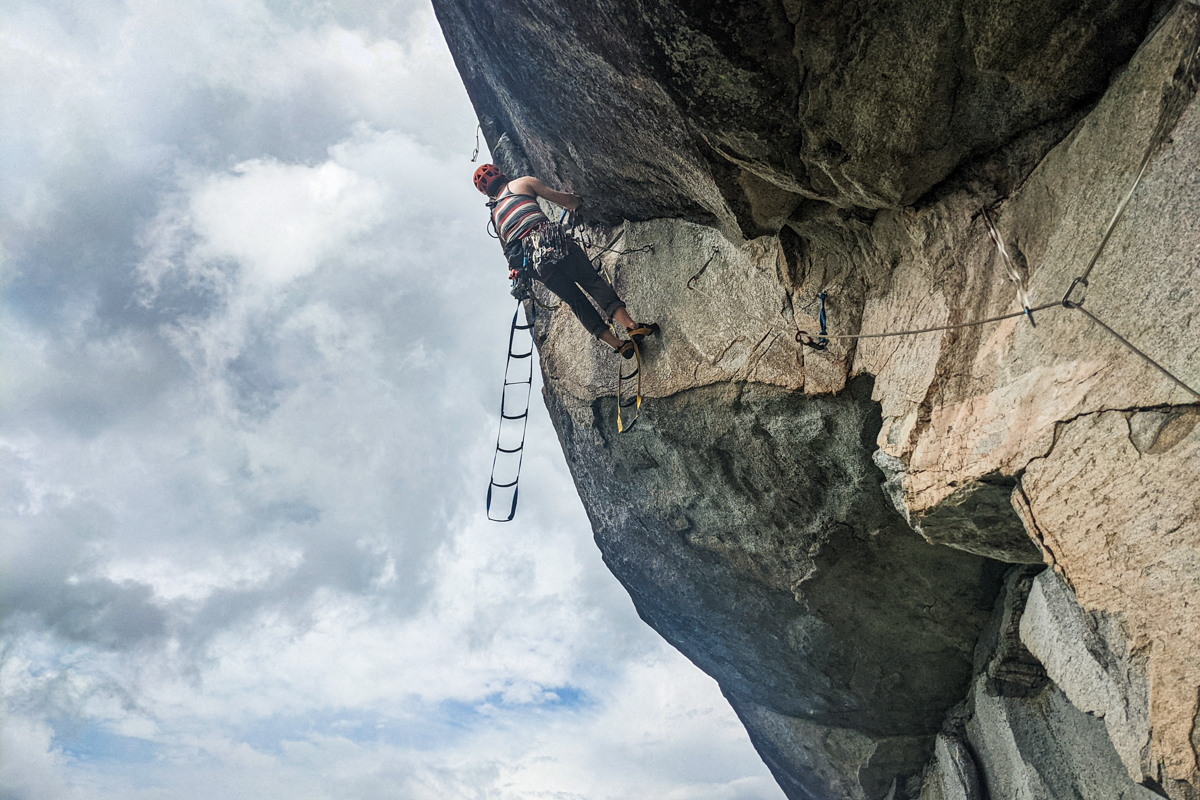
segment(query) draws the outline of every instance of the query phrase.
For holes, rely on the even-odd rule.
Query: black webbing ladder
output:
[[[523,457],[533,373],[533,319],[528,319],[527,324],[519,325],[518,320],[522,305],[519,300],[511,326],[501,402],[501,414],[494,457],[487,495],[487,513],[489,521],[508,522],[514,519],[518,496],[518,483]],[[512,489],[512,498],[509,512],[506,518],[493,518],[490,513],[494,489]],[[496,473],[501,454],[507,456],[516,455],[516,468],[510,482],[497,482]],[[509,387],[526,385],[526,393],[523,410],[519,413],[509,413],[507,395]],[[517,331],[529,331],[529,349],[525,352],[513,352]],[[505,429],[516,431],[516,421],[520,421],[520,437],[515,447],[503,447]],[[528,366],[526,377],[522,380],[510,380],[513,364],[524,359]]]

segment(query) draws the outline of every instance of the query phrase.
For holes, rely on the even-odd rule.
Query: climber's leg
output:
[[[563,270],[561,261],[543,280],[544,285],[565,302],[572,310],[581,323],[594,336],[619,352],[623,344],[604,321],[572,277],[572,270]]]
[[[572,240],[568,245],[567,256],[555,266],[554,270],[567,276],[592,297],[606,316],[624,324],[623,319],[629,319],[624,303],[606,279],[593,268],[590,261],[580,246]]]
[[[625,307],[623,306],[614,312],[613,319],[627,329],[633,329],[637,326]]]
[[[584,290],[600,305],[607,316],[625,327],[640,342],[646,335],[657,332],[657,327],[636,323],[628,313],[624,304],[609,283],[595,271],[586,255],[576,242],[572,241],[568,244],[568,254],[541,281],[567,304],[590,333],[628,358],[631,352],[602,319],[593,305],[584,294]]]
[[[582,249],[572,241],[568,249],[568,256],[555,268],[568,274],[584,291],[588,293],[612,320],[624,326],[634,340],[639,343],[647,336],[659,332],[656,325],[635,322],[627,310],[625,305],[605,278],[595,271]]]

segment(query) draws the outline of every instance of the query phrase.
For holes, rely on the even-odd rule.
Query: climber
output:
[[[625,358],[632,358],[635,351],[633,342],[640,344],[645,337],[658,332],[658,325],[635,322],[611,285],[594,268],[579,244],[557,224],[546,218],[537,202],[538,196],[573,212],[581,203],[580,196],[551,189],[533,176],[510,179],[494,165],[484,164],[474,174],[474,185],[489,198],[492,220],[510,266],[510,277],[517,280],[525,269],[566,303],[589,332]],[[624,326],[632,341],[623,341],[616,336],[585,295],[585,291],[602,307],[606,315]]]

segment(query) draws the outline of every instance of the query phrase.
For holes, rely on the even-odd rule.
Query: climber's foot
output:
[[[632,340],[640,346],[644,339],[648,336],[653,335],[657,335],[660,331],[659,327],[657,323],[645,323],[637,322],[633,328],[627,328],[628,334]]]

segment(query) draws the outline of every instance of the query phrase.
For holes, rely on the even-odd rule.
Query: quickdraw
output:
[[[515,275],[512,279],[510,294],[517,300],[522,302],[527,300],[532,302],[534,307],[532,313],[536,316],[536,309],[541,308],[548,311],[554,311],[560,306],[562,302],[551,305],[544,302],[538,298],[533,286],[533,271],[529,263],[528,257],[526,257],[520,270],[515,271]]]
[[[820,329],[816,339],[805,330],[796,330],[795,341],[819,351],[827,350],[829,343],[827,325],[826,301],[827,293],[823,291],[817,295],[820,305],[818,318]]]
[[[573,211],[563,208],[559,221],[559,225],[568,235],[572,235],[578,226],[577,216]]]

